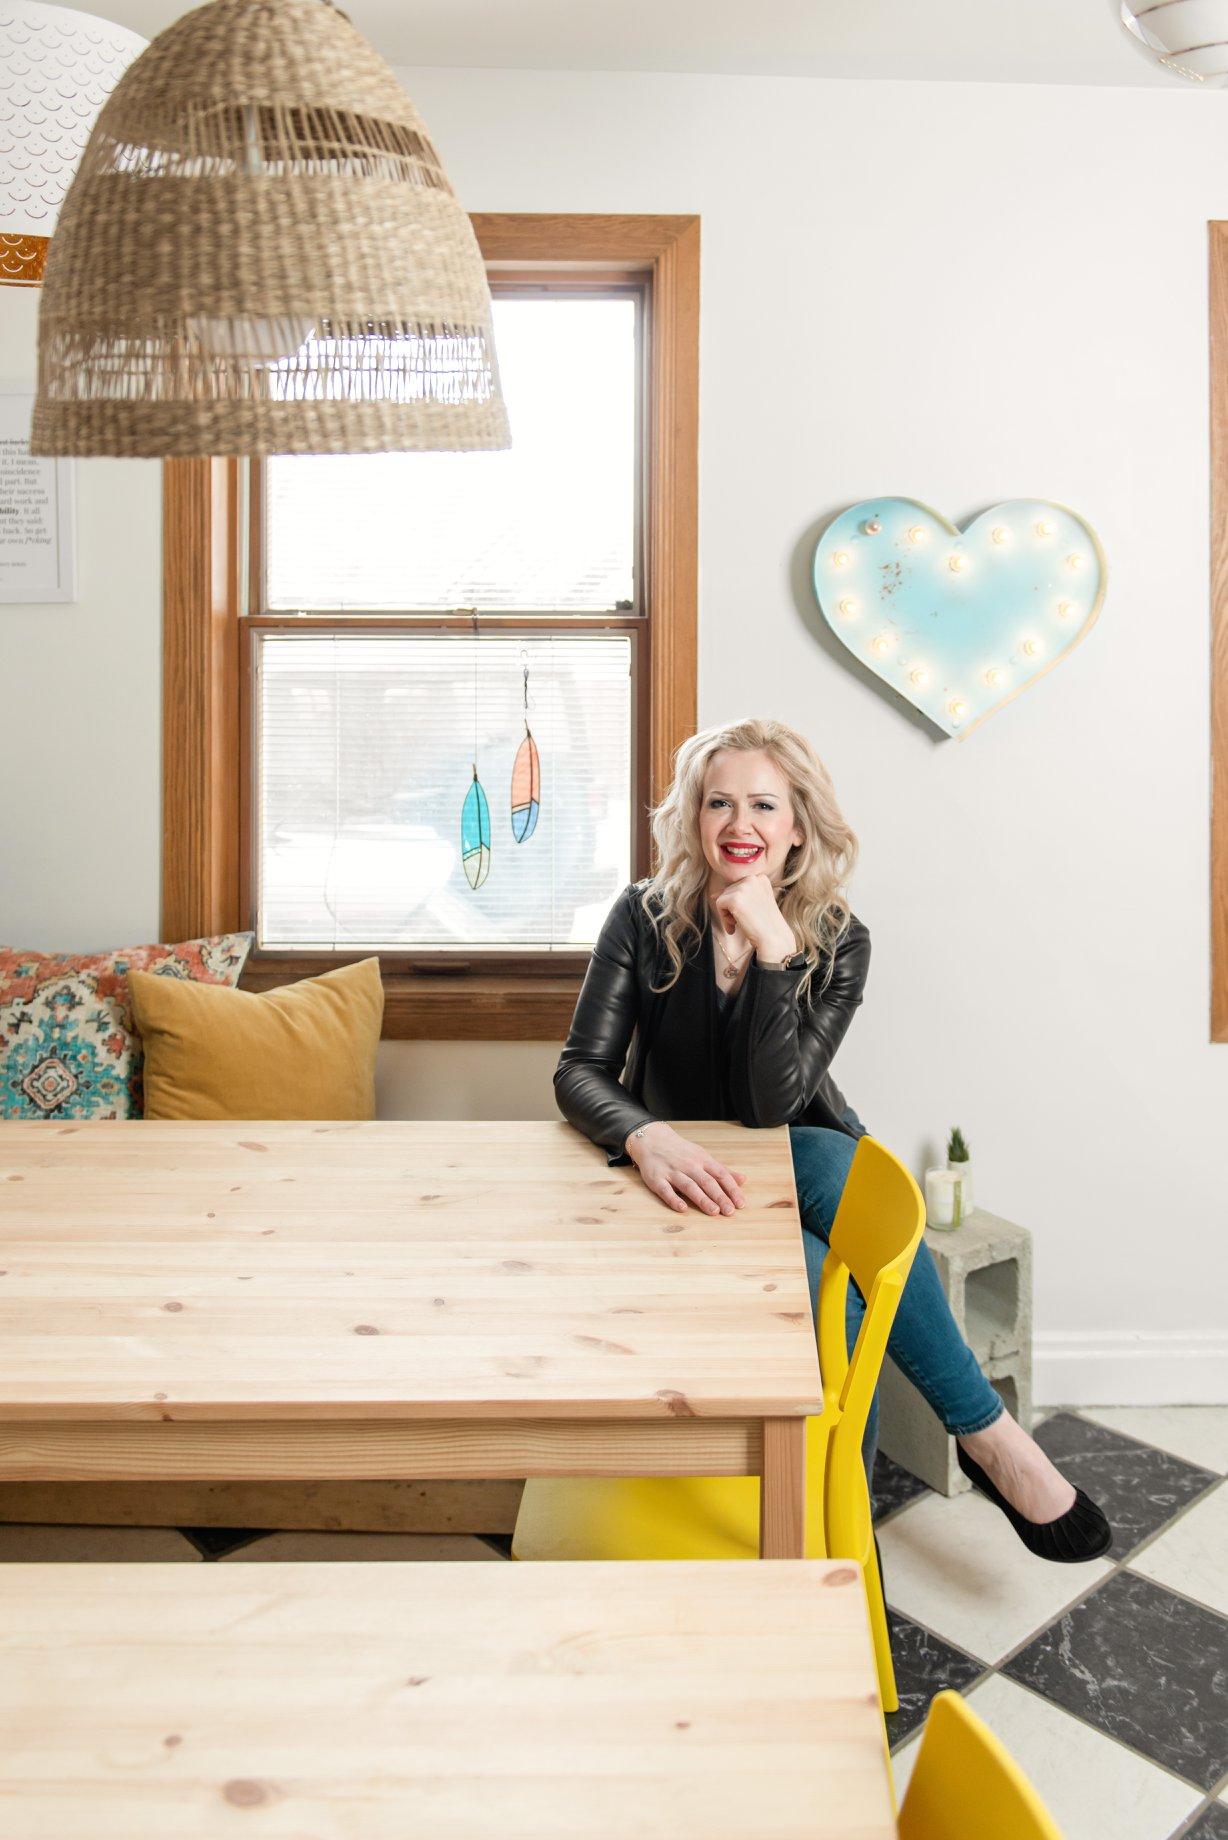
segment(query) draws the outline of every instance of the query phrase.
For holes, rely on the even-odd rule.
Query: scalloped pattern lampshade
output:
[[[1157,63],[1177,77],[1212,87],[1228,85],[1228,0],[1119,0],[1121,22],[1135,43],[1152,62]]]
[[[48,259],[39,326],[39,377],[31,446],[34,453],[169,456],[501,448],[511,444],[492,334],[490,294],[477,240],[419,116],[387,63],[327,0],[211,0],[160,34],[117,83],[94,128],[62,210]]]
[[[0,284],[38,285],[43,277],[49,241],[62,203],[98,112],[124,70],[140,52],[147,41],[127,29],[88,14],[31,0],[7,0],[0,8]]]

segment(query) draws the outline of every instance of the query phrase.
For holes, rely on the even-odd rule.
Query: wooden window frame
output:
[[[249,603],[250,577],[242,459],[166,461],[163,472],[163,792],[162,937],[180,939],[244,929],[244,795],[250,778],[243,680],[250,638],[242,614]],[[641,621],[642,683],[638,727],[641,781],[655,802],[668,786],[673,752],[695,728],[697,691],[699,222],[698,217],[475,215],[472,219],[484,257],[494,273],[519,278],[561,269],[603,282],[649,277],[651,326],[645,426],[647,474],[643,532],[648,619]],[[404,1039],[561,1039],[566,1033],[583,973],[576,964],[510,971],[407,968],[386,954],[384,1037]],[[345,962],[345,955],[260,955],[249,964],[243,987],[264,990]]]
[[[1211,508],[1210,579],[1211,627],[1210,670],[1211,791],[1210,882],[1211,924],[1211,1041],[1228,1042],[1228,222],[1214,221],[1209,224],[1209,297]]]

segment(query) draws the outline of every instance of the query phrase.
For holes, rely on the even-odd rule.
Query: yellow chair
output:
[[[924,1227],[924,1203],[913,1177],[884,1146],[868,1136],[859,1139],[833,1227],[818,1296],[818,1347],[823,1386],[823,1416],[807,1420],[806,1553],[811,1557],[855,1560],[863,1569],[884,1711],[898,1708],[861,1444],[898,1301]],[[513,1557],[526,1560],[726,1559],[759,1557],[759,1481],[753,1477],[624,1479],[530,1479],[525,1486],[513,1539]],[[847,1349],[845,1310],[850,1276],[866,1300],[865,1314],[851,1358]]]
[[[899,1815],[898,1840],[1020,1840],[1062,1840],[1061,1832],[1024,1774],[997,1737],[955,1692],[942,1691],[931,1704],[916,1761]]]

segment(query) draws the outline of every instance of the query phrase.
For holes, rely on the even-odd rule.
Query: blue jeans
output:
[[[950,1434],[965,1435],[981,1430],[997,1420],[1005,1406],[983,1374],[959,1331],[941,1287],[932,1256],[923,1241],[918,1249],[887,1344],[890,1358],[920,1392]],[[819,1284],[831,1230],[857,1141],[837,1130],[791,1125],[790,1138],[812,1307],[816,1311]],[[864,1315],[865,1301],[851,1280],[848,1288],[847,1335],[850,1353]],[[863,1459],[871,1479],[878,1434],[878,1402],[876,1394],[863,1441]],[[843,1116],[854,1129],[865,1130],[851,1108]]]

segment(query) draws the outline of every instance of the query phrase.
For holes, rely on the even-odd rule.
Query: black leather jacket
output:
[[[722,1047],[717,1011],[710,928],[669,991],[653,993],[669,974],[669,961],[641,901],[646,882],[629,885],[614,903],[593,952],[553,1084],[563,1116],[607,1152],[610,1164],[629,1161],[623,1147],[629,1132],[651,1119],[735,1119],[752,1128],[804,1122],[860,1135],[845,1118],[846,1102],[827,1070],[864,994],[870,950],[869,931],[855,916],[836,947],[830,982],[819,992],[826,965],[817,970],[808,1001],[799,1003],[797,991],[805,968],[765,969],[752,960]]]

